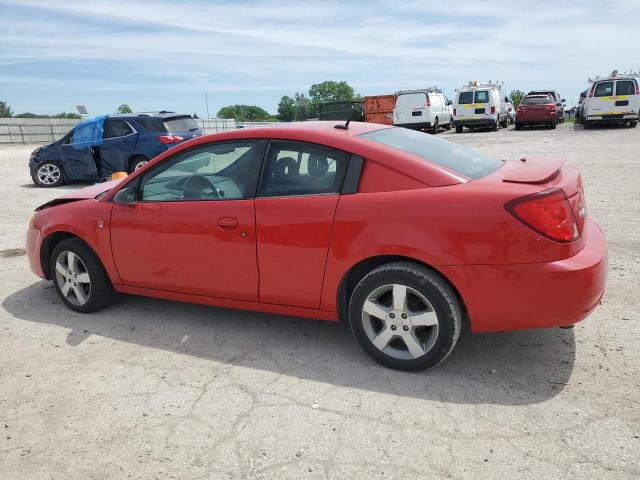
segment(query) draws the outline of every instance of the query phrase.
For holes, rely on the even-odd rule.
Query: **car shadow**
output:
[[[339,324],[203,306],[148,298],[121,295],[112,307],[90,315],[76,314],[61,304],[50,282],[40,281],[11,294],[2,302],[2,306],[17,319],[68,328],[67,343],[75,347],[92,335],[215,361],[340,386],[449,403],[523,405],[545,402],[556,395],[569,383],[575,360],[575,339],[573,330],[552,329],[490,334],[474,334],[464,331],[451,357],[441,365],[430,371],[415,373],[393,371],[374,363],[357,345],[348,331]]]

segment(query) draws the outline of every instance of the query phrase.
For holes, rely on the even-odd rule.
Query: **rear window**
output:
[[[154,117],[137,117],[136,121],[142,125],[146,129],[153,132],[162,133],[182,133],[192,131],[199,128],[198,124],[189,116],[181,116],[179,117],[173,117],[165,119]]]
[[[473,103],[473,92],[469,91],[465,92],[460,92],[459,95],[458,103],[461,104],[469,104]]]
[[[164,120],[164,125],[168,132],[174,133],[181,132],[188,132],[197,130],[199,127],[197,123],[189,116],[183,116],[181,117],[175,117],[169,118]]]
[[[489,101],[489,92],[487,91],[476,91],[475,94],[475,103],[488,103]]]
[[[503,165],[502,161],[467,147],[419,132],[407,129],[395,127],[377,130],[363,134],[359,136],[368,140],[383,144],[417,156],[447,168],[472,179],[478,179],[495,171]]]
[[[541,97],[543,96],[537,96],[539,97],[526,97],[522,99],[521,104],[526,105],[548,104],[552,104],[553,102],[550,96]]]
[[[613,95],[613,82],[609,81],[607,82],[602,82],[596,85],[595,91],[594,94],[595,97],[600,97],[609,96]]]
[[[635,82],[631,80],[627,80],[623,81],[619,80],[616,84],[616,95],[635,95]]]

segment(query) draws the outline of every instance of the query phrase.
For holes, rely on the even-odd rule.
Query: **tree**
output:
[[[345,81],[335,82],[337,81],[324,81],[324,82],[312,85],[309,91],[309,96],[313,104],[318,105],[324,103],[347,101],[353,101],[355,97],[354,89]]]
[[[277,114],[278,120],[285,122],[289,122],[296,119],[296,107],[294,99],[290,97],[285,95],[281,99],[278,105],[278,112]]]
[[[15,117],[16,118],[42,118],[42,116],[28,112],[23,112],[25,113],[16,114]]]
[[[314,107],[311,101],[304,93],[300,93],[296,92],[294,95],[294,104],[296,113],[295,118],[296,121],[303,121],[313,117],[314,115]]]
[[[116,111],[117,114],[128,114],[133,113],[133,111],[129,105],[127,104],[121,104]]]
[[[269,113],[260,107],[252,105],[234,105],[222,107],[218,112],[216,117],[220,118],[232,118],[239,122],[254,121],[269,121],[270,115]]]
[[[4,101],[0,101],[0,118],[9,118],[13,116],[13,114],[12,110],[9,105],[5,102]]]
[[[52,118],[69,119],[79,119],[82,117],[77,113],[66,112],[62,112],[52,116]]]
[[[509,96],[509,99],[510,97],[512,103],[516,109],[520,104],[522,100],[525,95],[523,91],[519,90],[515,89],[517,90],[512,90]]]

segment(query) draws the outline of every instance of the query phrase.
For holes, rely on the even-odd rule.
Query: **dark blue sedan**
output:
[[[150,114],[142,113],[136,114],[100,116],[86,120],[77,125],[61,139],[51,144],[36,149],[31,155],[29,165],[32,178],[35,184],[42,187],[55,187],[71,181],[82,180],[98,181],[108,178],[113,172],[120,171],[132,172],[162,152],[181,142],[203,134],[202,128],[188,115],[181,115],[170,111]]]

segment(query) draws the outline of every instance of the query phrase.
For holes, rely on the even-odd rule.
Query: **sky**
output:
[[[137,111],[170,110],[206,116],[205,91],[208,98],[210,116],[214,116],[220,107],[233,104],[255,104],[274,114],[281,96],[307,91],[312,84],[327,80],[346,81],[361,95],[389,94],[401,90],[439,86],[450,96],[469,80],[503,81],[506,90],[556,89],[571,105],[586,87],[588,77],[608,75],[612,70],[640,70],[640,0],[506,1],[330,1],[202,1],[102,0],[82,1],[60,0],[0,0],[0,100],[6,101],[16,113],[27,112],[53,114],[85,105],[91,115],[114,112],[120,104],[126,103]]]

